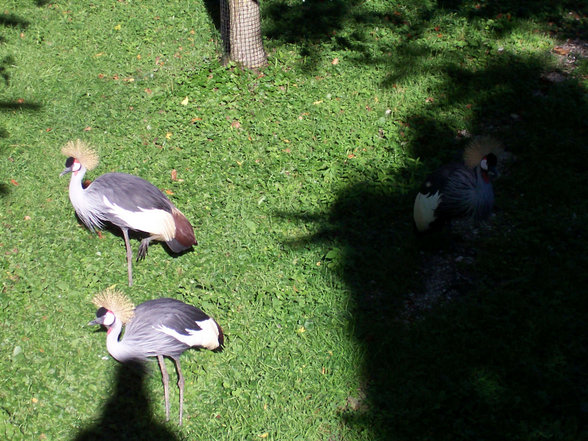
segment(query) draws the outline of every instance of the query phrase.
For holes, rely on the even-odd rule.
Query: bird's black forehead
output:
[[[487,161],[489,166],[496,166],[498,161],[497,156],[493,153],[489,153],[487,156]]]
[[[96,317],[101,317],[105,315],[106,314],[108,310],[106,308],[102,307],[100,307],[96,312]]]
[[[72,166],[74,162],[74,158],[72,157],[68,157],[66,160],[65,165],[66,167],[70,167]]]

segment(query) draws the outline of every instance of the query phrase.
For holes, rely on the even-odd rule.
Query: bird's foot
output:
[[[146,238],[142,240],[138,250],[138,253],[136,261],[140,261],[140,260],[144,259],[147,254],[148,249],[150,242],[150,238]]]

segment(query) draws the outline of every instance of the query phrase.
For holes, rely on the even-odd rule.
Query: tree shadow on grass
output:
[[[0,183],[0,197],[5,197],[9,195],[10,191],[8,184]]]
[[[11,101],[7,100],[0,101],[0,112],[25,111],[39,111],[42,106],[37,103],[32,103],[24,102],[21,98],[17,98]],[[30,24],[28,21],[16,15],[5,13],[0,15],[0,26],[26,29]],[[0,79],[7,88],[10,84],[11,77],[9,70],[10,66],[15,62],[13,57],[9,55],[0,60]],[[0,126],[0,138],[9,138],[9,132]],[[6,41],[0,37],[0,43]],[[38,1],[36,5],[41,6]]]
[[[41,110],[42,106],[41,104],[32,102],[33,103],[21,102],[19,98],[18,100],[12,101],[0,101],[0,112],[17,112],[21,111],[32,112],[37,112]],[[11,134],[4,128],[0,126],[0,138],[8,138]],[[0,75],[5,75],[2,71],[0,65]]]
[[[221,11],[220,4],[220,0],[204,0],[204,4],[209,15],[217,31],[220,32],[220,17]]]
[[[404,50],[419,52],[419,46],[412,44],[427,32],[443,23],[448,16],[463,17],[471,22],[484,21],[483,25],[492,30],[497,40],[518,31],[522,19],[537,22],[537,30],[558,34],[559,38],[588,38],[588,7],[580,2],[569,0],[523,2],[511,0],[504,0],[493,2],[472,2],[460,0],[445,0],[437,3],[424,1],[390,2],[388,6],[350,0],[308,0],[302,3],[293,4],[284,0],[262,2],[262,19],[263,35],[268,38],[270,45],[296,44],[304,60],[303,69],[310,73],[314,71],[325,49],[345,52],[346,61],[360,64],[385,66]],[[389,32],[394,35],[386,37]]]
[[[18,27],[24,29],[28,27],[30,23],[26,20],[16,15],[12,14],[5,13],[0,15],[0,26],[13,27]]]
[[[331,267],[345,283],[350,293],[353,337],[365,350],[365,357],[359,370],[363,385],[340,411],[342,420],[353,433],[369,433],[368,438],[385,440],[530,439],[543,435],[546,439],[587,439],[588,383],[588,330],[585,325],[588,303],[585,295],[587,259],[585,249],[586,202],[576,207],[569,203],[577,197],[586,201],[585,152],[577,166],[566,155],[578,158],[578,147],[565,140],[556,147],[568,152],[543,150],[546,146],[531,146],[525,157],[539,154],[560,181],[547,191],[548,180],[535,172],[545,163],[536,159],[514,171],[499,188],[502,212],[486,236],[461,246],[476,248],[474,263],[455,264],[474,275],[465,285],[458,280],[439,294],[452,290],[454,299],[428,305],[416,315],[411,314],[412,293],[423,290],[423,257],[438,252],[425,238],[415,237],[409,222],[413,199],[375,181],[354,183],[338,194],[327,216],[291,215],[295,219],[314,220],[321,226],[320,232],[305,240],[320,247]],[[571,130],[563,113],[546,131]],[[572,109],[588,110],[578,99]],[[541,109],[534,116],[541,121]],[[532,194],[535,185],[541,193]]]
[[[407,152],[425,159],[423,170],[409,170],[391,180],[396,182],[420,175],[417,180],[403,182],[397,188],[417,188],[426,171],[458,153],[465,141],[458,140],[456,123],[451,114],[469,106],[468,130],[475,134],[492,134],[504,141],[516,158],[503,178],[495,184],[498,213],[492,227],[464,246],[475,250],[473,262],[452,263],[473,275],[468,283],[448,287],[459,294],[450,301],[432,304],[415,316],[410,314],[412,294],[423,289],[423,258],[455,246],[451,239],[436,250],[426,237],[415,237],[410,226],[412,198],[374,179],[353,183],[338,194],[327,215],[310,217],[292,212],[290,217],[316,221],[321,231],[305,240],[319,246],[334,270],[350,289],[354,338],[366,351],[360,370],[363,386],[340,413],[349,430],[370,434],[369,439],[447,440],[464,439],[588,439],[588,329],[584,323],[588,312],[586,254],[588,214],[588,129],[585,123],[588,107],[587,91],[575,77],[563,75],[555,82],[547,74],[551,68],[540,55],[506,54],[489,59],[484,69],[470,70],[451,60],[437,65],[445,80],[430,90],[435,100],[410,114],[405,134]],[[402,62],[418,62],[419,53],[411,59],[398,61],[384,86],[402,80]]]
[[[175,441],[179,439],[174,432],[166,428],[164,424],[155,421],[152,415],[151,403],[145,388],[145,381],[146,371],[144,366],[135,366],[127,364],[118,364],[117,369],[115,386],[110,398],[105,404],[100,420],[84,430],[73,439],[77,441],[124,441],[134,440],[141,441]]]

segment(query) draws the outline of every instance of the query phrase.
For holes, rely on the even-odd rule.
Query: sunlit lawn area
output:
[[[588,163],[588,11],[583,2],[445,1],[262,0],[263,35],[270,65],[257,73],[222,64],[215,2],[135,0],[55,1],[5,0],[0,8],[0,415],[0,438],[10,440],[479,440],[579,440],[588,438],[588,304],[587,287]],[[69,177],[59,177],[66,158],[59,153],[63,144],[78,137],[97,147],[101,162],[88,179],[114,170],[142,176],[164,191],[193,224],[199,244],[190,252],[174,258],[163,245],[152,245],[145,260],[134,264],[134,287],[128,288],[123,236],[104,230],[101,238],[78,223],[68,196]],[[188,351],[181,357],[186,383],[183,426],[177,426],[178,394],[170,361],[172,416],[166,424],[161,377],[154,361],[145,376],[127,372],[106,353],[105,334],[85,325],[95,316],[91,296],[113,284],[137,303],[157,297],[173,297],[198,306],[221,323],[227,338],[224,352]],[[418,238],[412,228],[412,203],[425,174],[457,156],[472,136],[490,135],[502,141],[511,156],[495,186],[496,208],[490,224],[465,240],[446,232]]]

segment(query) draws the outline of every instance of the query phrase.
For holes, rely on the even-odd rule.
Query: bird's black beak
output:
[[[66,167],[60,174],[60,176],[62,176],[72,172],[72,168],[70,167]]]

